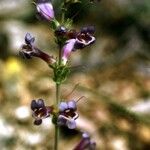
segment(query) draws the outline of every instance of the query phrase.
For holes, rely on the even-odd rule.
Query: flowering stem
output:
[[[60,100],[60,84],[57,84],[56,82],[56,104],[57,108]]]
[[[55,126],[55,137],[54,146],[54,150],[58,150],[59,135],[59,128],[57,124]],[[57,109],[58,107],[58,106],[60,102],[60,88],[61,84],[60,83],[56,83],[56,100],[55,105]],[[58,64],[61,65],[61,47],[60,45],[59,52],[59,57]]]
[[[59,132],[58,127],[59,126],[55,125],[55,137],[54,150],[58,150],[58,142]]]
[[[55,125],[55,139],[54,143],[55,141],[54,146],[54,150],[58,150],[58,144],[59,134],[59,130],[58,125]],[[56,82],[56,106],[58,109],[58,105],[60,100],[60,84],[57,84]]]

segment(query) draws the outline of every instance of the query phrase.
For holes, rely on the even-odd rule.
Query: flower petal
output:
[[[95,27],[93,26],[89,26],[81,28],[81,33],[87,34],[85,33],[94,34],[95,30]]]
[[[61,115],[59,115],[57,123],[59,125],[65,125],[66,123],[66,119]]]
[[[84,38],[83,39],[80,39],[78,37],[76,39],[75,47],[76,49],[81,49],[87,46],[93,44],[95,42],[96,39],[95,38],[94,36],[88,35],[88,39],[84,39]],[[87,36],[87,35],[86,35]],[[87,38],[87,37],[86,38]]]
[[[67,119],[66,125],[67,125],[69,129],[75,129],[76,127],[76,123],[74,119],[69,119],[68,121]]]
[[[62,112],[67,109],[68,109],[68,106],[66,102],[61,102],[59,106],[59,111]]]
[[[72,100],[68,102],[68,108],[71,109],[76,110],[77,109],[76,102],[73,100]]]
[[[76,40],[74,39],[69,39],[71,40],[67,40],[63,48],[63,54],[62,58],[63,64],[66,64],[67,61],[69,56],[70,56],[71,52],[74,48],[74,47]]]
[[[43,99],[39,99],[37,100],[38,108],[45,108],[45,105]]]
[[[30,33],[27,33],[25,36],[25,43],[31,45],[34,43],[35,39]]]
[[[31,108],[33,111],[38,108],[38,105],[36,100],[32,100],[31,104]]]

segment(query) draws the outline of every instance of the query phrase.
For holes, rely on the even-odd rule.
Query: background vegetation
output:
[[[96,35],[97,39],[95,45],[81,51],[74,52],[71,57],[72,61],[72,72],[68,80],[64,85],[62,91],[62,98],[67,99],[77,99],[82,96],[86,97],[78,103],[79,107],[78,111],[80,116],[77,122],[79,130],[86,130],[90,133],[92,137],[97,143],[97,149],[106,150],[148,150],[150,146],[149,142],[150,140],[150,101],[149,97],[150,85],[150,62],[149,45],[150,37],[150,4],[148,0],[102,0],[89,5],[85,0],[83,6],[79,3],[72,5],[68,11],[67,17],[74,17],[74,27],[79,29],[81,26],[92,25],[96,26]],[[18,52],[21,46],[24,42],[24,35],[29,32],[36,36],[36,43],[39,47],[52,54],[56,54],[57,48],[54,42],[54,37],[47,23],[38,20],[35,15],[35,9],[30,0],[1,0],[0,3],[0,146],[1,150],[46,150],[52,148],[53,140],[53,128],[49,119],[45,119],[43,125],[39,127],[34,126],[30,110],[30,103],[32,99],[42,98],[46,100],[49,106],[54,98],[54,84],[51,78],[52,74],[45,63],[37,59],[28,60],[24,60],[18,56]],[[64,128],[62,131],[61,144],[62,150],[68,150],[72,149],[80,139],[81,136],[77,130],[70,131]],[[59,8],[59,0],[53,4],[55,8]],[[60,12],[56,9],[58,16]],[[74,93],[70,92],[75,88]]]

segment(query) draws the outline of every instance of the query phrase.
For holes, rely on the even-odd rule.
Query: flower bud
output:
[[[59,26],[55,31],[55,35],[58,36],[64,36],[66,34],[67,30],[64,26]]]
[[[32,37],[33,36],[29,33],[28,32],[25,36],[25,43],[31,45],[34,43],[35,39],[36,38]]]
[[[38,0],[37,3],[36,7],[38,12],[41,16],[42,17],[46,19],[47,20],[52,21],[50,20],[54,19],[54,12],[53,7],[50,1],[48,0]]]

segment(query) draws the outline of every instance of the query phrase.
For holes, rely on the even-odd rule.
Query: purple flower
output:
[[[71,51],[73,51],[76,40],[74,39],[70,39],[69,41],[68,39],[63,47],[63,53],[62,60],[63,64],[67,64],[65,63],[67,62],[69,55],[70,57]]]
[[[35,39],[35,37],[31,37],[33,36],[29,33],[28,32],[25,36],[25,43],[29,45],[32,45],[34,43]]]
[[[83,27],[78,34],[75,30],[71,30],[67,32],[67,37],[68,35],[69,41],[68,39],[62,49],[63,52],[62,59],[63,64],[65,65],[67,61],[69,56],[70,56],[71,52],[76,50],[77,49],[82,49],[94,43],[96,39],[95,38],[93,35],[95,31],[94,27],[92,26],[88,26],[90,27]]]
[[[90,139],[90,138],[89,134],[85,132],[85,133],[82,134],[82,139],[80,141],[73,150],[86,150],[84,149],[89,150],[95,150],[96,148],[96,143]]]
[[[95,31],[95,28],[92,26],[88,26],[90,27],[83,27],[80,32],[80,33],[77,34],[76,38],[75,49],[82,49],[87,46],[93,44],[95,41],[95,37],[93,35]]]
[[[35,119],[34,124],[36,125],[40,125],[42,123],[42,119],[49,117],[51,113],[53,108],[49,106],[45,106],[44,101],[41,99],[37,99],[39,100],[32,100],[31,104],[31,108],[33,112],[32,115],[34,118]]]
[[[50,0],[38,0],[37,3],[36,7],[38,12],[39,13],[41,17],[45,18],[47,20],[52,21],[50,20],[54,19],[54,12],[53,7]]]
[[[73,129],[76,128],[76,123],[75,121],[78,117],[78,115],[76,111],[77,109],[76,102],[73,100],[72,100],[68,102],[61,102],[59,106],[59,112],[58,121],[58,125],[64,125],[68,127],[69,129]]]
[[[36,47],[34,45],[35,38],[29,33],[28,32],[25,36],[25,44],[22,45],[22,49],[23,50],[19,51],[19,54],[24,58],[31,59],[29,58],[36,57],[41,58],[43,60],[47,63],[50,64],[54,63],[56,60],[51,56],[42,51]]]

